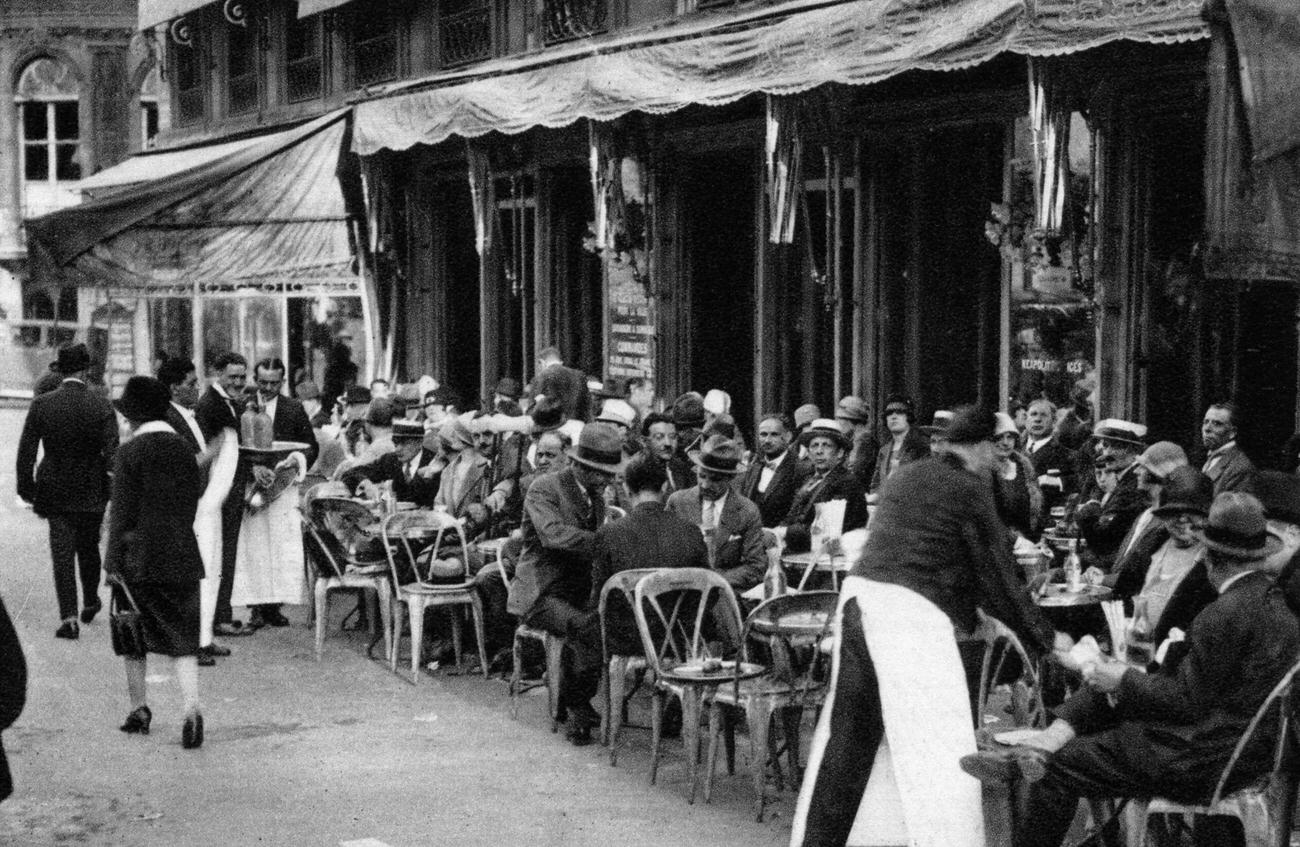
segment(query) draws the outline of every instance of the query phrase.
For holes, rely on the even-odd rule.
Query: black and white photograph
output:
[[[443,846],[535,847],[1293,847],[1300,836],[1300,0],[0,0],[0,844],[4,847]]]

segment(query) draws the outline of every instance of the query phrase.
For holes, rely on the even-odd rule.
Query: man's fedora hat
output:
[[[513,378],[509,377],[503,377],[498,382],[495,387],[494,393],[517,401],[521,395],[521,390],[519,382]]]
[[[805,446],[810,445],[812,440],[817,437],[825,437],[830,439],[840,448],[846,450],[851,449],[851,443],[838,423],[834,420],[826,418],[820,418],[811,422],[800,436],[800,443]]]
[[[819,407],[814,404],[809,403],[800,406],[794,411],[793,416],[796,430],[806,427],[816,420],[821,418],[821,413]]]
[[[574,461],[587,467],[610,474],[618,474],[625,468],[626,460],[623,450],[624,437],[614,426],[604,423],[593,423],[583,427],[576,447],[569,450],[568,455]]]
[[[170,389],[158,379],[146,376],[132,376],[127,382],[120,398],[116,401],[115,406],[122,415],[130,421],[138,424],[152,421],[165,420],[171,399]]]
[[[1111,418],[1099,421],[1095,424],[1092,434],[1094,439],[1125,443],[1142,448],[1146,447],[1147,426],[1120,419]]]
[[[836,420],[845,420],[857,423],[871,423],[871,417],[869,409],[865,400],[858,396],[850,395],[842,398],[837,405],[835,416]]]
[[[64,374],[69,374],[87,370],[91,364],[91,358],[87,346],[83,343],[76,343],[59,348],[55,365],[56,370]]]
[[[1272,555],[1280,549],[1282,542],[1280,537],[1268,530],[1263,505],[1253,495],[1231,491],[1219,494],[1212,503],[1205,528],[1198,535],[1207,548],[1223,558],[1243,562],[1259,561]]]
[[[624,400],[617,398],[611,398],[604,401],[600,413],[596,418],[596,422],[612,423],[629,429],[635,420],[636,413],[632,406]]]
[[[537,435],[558,429],[567,421],[563,405],[558,399],[548,396],[542,396],[534,405],[530,411],[533,424],[533,434]]]
[[[423,424],[417,421],[411,421],[403,419],[393,421],[393,426],[392,437],[394,441],[411,440],[423,440],[425,433]]]
[[[735,475],[741,472],[739,467],[742,455],[740,445],[720,434],[714,434],[705,439],[701,449],[689,452],[689,457],[699,470],[725,475]]]
[[[1172,442],[1164,441],[1153,444],[1144,451],[1136,462],[1158,480],[1167,479],[1176,469],[1188,466],[1187,456],[1180,446]]]
[[[1255,491],[1263,506],[1266,518],[1300,526],[1300,477],[1279,471],[1262,471],[1255,477]]]
[[[964,406],[954,410],[952,420],[946,432],[947,441],[952,444],[968,445],[993,440],[997,424],[996,414],[989,408],[977,406]]]
[[[1168,518],[1185,513],[1195,513],[1204,517],[1208,516],[1213,497],[1213,482],[1198,470],[1187,465],[1183,465],[1172,470],[1166,478],[1160,494],[1159,505],[1152,513],[1155,517]]]
[[[938,435],[945,435],[950,427],[952,423],[954,415],[953,411],[944,409],[934,411],[931,424],[922,426],[918,428],[923,434],[931,436]]]

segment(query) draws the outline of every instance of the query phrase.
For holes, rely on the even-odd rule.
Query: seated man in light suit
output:
[[[731,481],[739,472],[741,450],[737,443],[719,435],[711,435],[699,451],[692,451],[691,458],[697,469],[699,484],[672,494],[667,500],[667,509],[694,525],[712,531],[712,537],[708,538],[710,559],[715,570],[719,571],[738,594],[762,582],[766,565],[761,516],[756,505],[732,488]]]

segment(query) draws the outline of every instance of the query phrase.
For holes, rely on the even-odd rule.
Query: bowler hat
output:
[[[127,382],[121,395],[115,405],[125,418],[136,424],[159,420],[165,420],[171,399],[170,389],[158,379],[146,376],[132,376]]]
[[[393,428],[392,437],[394,442],[406,440],[423,440],[425,433],[423,424],[417,421],[400,419],[393,422]]]
[[[568,454],[572,460],[590,468],[612,474],[620,473],[625,466],[626,458],[623,452],[624,436],[611,425],[604,423],[593,423],[583,427],[576,447],[569,450]]]
[[[815,437],[825,437],[830,439],[841,449],[847,450],[851,448],[851,443],[839,425],[833,419],[822,418],[812,421],[800,436],[800,443],[808,446]]]
[[[934,411],[931,425],[917,427],[923,434],[931,436],[938,435],[945,435],[951,425],[954,415],[951,410],[942,409]]]
[[[91,359],[87,346],[83,343],[75,343],[60,348],[58,352],[55,367],[60,373],[68,374],[86,370],[90,367]]]
[[[673,421],[678,427],[702,426],[704,422],[704,412],[703,397],[697,392],[692,391],[681,395],[674,401],[672,412]]]
[[[742,451],[738,443],[720,434],[713,434],[706,439],[699,450],[690,451],[689,457],[699,470],[726,475],[735,475],[740,473],[739,465],[741,460]]]
[[[559,400],[549,396],[542,396],[534,405],[530,412],[533,424],[533,434],[536,435],[560,428],[567,421],[563,405]]]
[[[871,419],[870,411],[865,400],[858,396],[850,395],[844,397],[840,400],[835,413],[835,419],[851,421],[857,423],[869,423]]]
[[[1092,435],[1094,439],[1104,440],[1129,444],[1143,449],[1146,445],[1147,426],[1120,419],[1111,418],[1099,421],[1095,424]]]
[[[1262,504],[1267,518],[1300,526],[1300,477],[1279,471],[1263,471],[1257,474],[1255,481],[1255,490]]]
[[[509,377],[503,377],[497,383],[493,393],[495,393],[516,401],[521,397],[521,389],[518,381]]]
[[[974,406],[963,406],[953,411],[952,421],[946,433],[948,443],[956,444],[975,444],[993,439],[996,428],[996,417],[994,412],[986,407]]]
[[[1155,517],[1166,518],[1189,512],[1207,516],[1213,499],[1213,482],[1204,474],[1195,468],[1185,465],[1174,469],[1166,477],[1160,494],[1159,505],[1152,513]]]
[[[1188,465],[1188,461],[1185,453],[1181,447],[1173,442],[1163,441],[1153,444],[1145,450],[1137,460],[1138,464],[1143,467],[1158,480],[1163,480],[1167,478],[1177,469]]]
[[[1219,494],[1212,503],[1205,528],[1198,536],[1208,548],[1222,558],[1242,562],[1258,561],[1273,555],[1282,546],[1280,537],[1268,530],[1263,505],[1252,495],[1241,492],[1230,491]]]

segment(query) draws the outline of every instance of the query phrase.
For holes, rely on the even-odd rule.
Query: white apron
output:
[[[840,596],[840,612],[849,598],[858,600],[863,630],[878,680],[885,733],[847,843],[856,847],[903,845],[919,847],[985,847],[981,783],[961,770],[959,758],[976,752],[965,674],[949,617],[926,598],[907,588],[851,576],[845,579]],[[832,688],[819,720],[795,813],[791,844],[797,847],[802,842],[811,795],[830,733],[830,721],[837,692]],[[838,677],[840,657],[839,616],[832,672]],[[853,739],[834,739],[835,744],[851,744]]]
[[[305,462],[300,454],[292,454],[297,457],[298,477],[262,510],[251,514],[245,510],[239,536],[231,602],[232,606],[249,606],[263,604],[302,604],[306,602],[306,585],[299,501],[299,485],[305,474]]]
[[[209,466],[207,487],[199,500],[193,527],[205,574],[200,583],[201,616],[200,621],[200,646],[210,646],[213,640],[213,627],[222,567],[222,506],[233,483],[238,464],[238,442],[235,430],[227,428],[217,436],[218,451]]]

